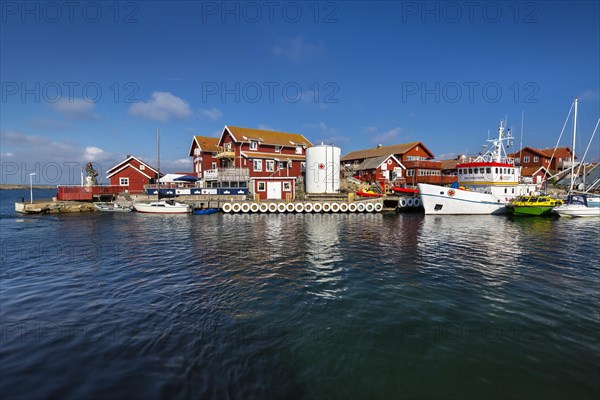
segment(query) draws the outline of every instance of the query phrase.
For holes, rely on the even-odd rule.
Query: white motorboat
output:
[[[116,203],[98,202],[93,203],[93,205],[96,210],[103,212],[129,212],[133,211],[133,207]]]
[[[180,203],[172,201],[166,201],[162,200],[158,201],[149,203],[137,203],[133,206],[136,211],[143,213],[170,214],[178,214],[191,213],[192,209],[190,205],[184,203]]]

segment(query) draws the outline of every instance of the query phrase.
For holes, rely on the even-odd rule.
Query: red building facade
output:
[[[129,156],[124,160],[107,171],[107,178],[109,181],[111,186],[118,186],[122,188],[122,190],[134,194],[144,193],[144,186],[155,182],[158,177],[158,171],[146,163],[133,156]]]

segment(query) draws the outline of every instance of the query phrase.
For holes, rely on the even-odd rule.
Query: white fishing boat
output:
[[[176,214],[191,213],[192,209],[190,205],[176,202],[168,200],[159,201],[148,203],[138,203],[134,204],[135,210],[142,213],[171,214]]]
[[[463,162],[457,165],[458,173],[458,187],[449,187],[427,184],[418,184],[419,193],[426,214],[450,215],[467,214],[500,214],[510,212],[506,206],[515,197],[536,193],[537,188],[535,184],[520,184],[521,167],[514,164],[514,160],[508,158],[504,145],[504,143],[513,140],[509,130],[505,133],[504,121],[500,121],[498,139],[487,140],[493,145],[486,153],[471,160],[465,158]]]
[[[157,158],[158,162],[157,195],[157,201],[146,203],[135,203],[133,206],[136,211],[143,213],[166,214],[181,214],[190,213],[193,211],[190,205],[183,203],[179,203],[172,200],[160,200],[160,158],[160,132],[157,128]]]

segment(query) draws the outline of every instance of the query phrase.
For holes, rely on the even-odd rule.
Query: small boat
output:
[[[558,207],[554,208],[554,212],[556,212],[559,216],[564,217],[600,217],[600,207],[590,207],[588,203],[587,195],[583,194],[572,194],[567,196],[567,198],[564,204]]]
[[[205,209],[198,209],[193,212],[196,215],[205,215],[217,213],[220,210],[217,208],[209,208]]]
[[[133,207],[119,204],[115,203],[100,202],[96,202],[92,204],[96,210],[103,212],[129,212],[133,211]]]
[[[136,211],[143,213],[170,214],[178,214],[191,213],[192,209],[190,205],[182,203],[175,202],[170,200],[163,201],[165,200],[148,203],[138,203],[133,206]]]
[[[381,197],[385,195],[378,193],[376,193],[374,192],[369,190],[365,191],[360,190],[356,192],[356,194],[362,197]]]
[[[418,189],[413,189],[402,187],[392,187],[392,191],[395,193],[410,194],[417,194],[419,193]]]
[[[529,196],[523,196],[519,197],[508,204],[507,207],[511,210],[514,215],[526,215],[537,216],[550,215],[555,207],[563,204],[562,200],[553,198],[546,195],[531,195]]]

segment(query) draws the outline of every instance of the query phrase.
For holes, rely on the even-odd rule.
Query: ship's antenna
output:
[[[521,165],[522,147],[523,139],[523,135],[524,117],[524,111],[522,111],[521,129],[520,138],[520,142],[519,161],[519,165]]]

